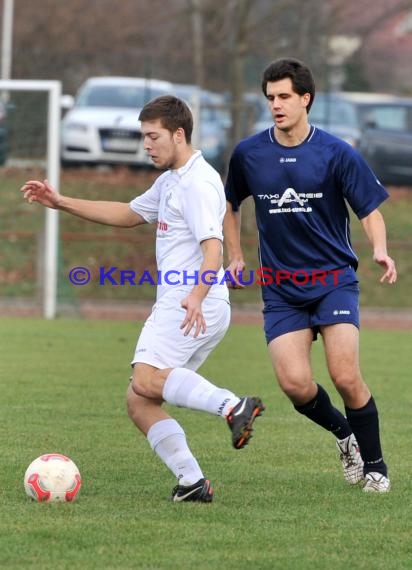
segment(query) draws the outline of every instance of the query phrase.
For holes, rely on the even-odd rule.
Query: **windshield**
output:
[[[347,126],[357,126],[356,113],[352,105],[342,101],[327,97],[320,97],[318,98],[315,96],[314,102],[309,114],[311,122],[324,125],[337,124],[343,124]]]
[[[76,102],[76,107],[105,107],[128,108],[134,109],[141,108],[151,99],[165,93],[162,90],[146,86],[114,85],[91,85],[84,88],[79,95]]]
[[[377,128],[402,132],[406,132],[411,129],[408,118],[410,106],[396,105],[370,105],[360,109],[362,118],[364,124]]]

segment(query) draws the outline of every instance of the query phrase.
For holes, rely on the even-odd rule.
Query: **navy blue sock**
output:
[[[318,383],[317,385],[318,391],[315,397],[309,402],[303,405],[295,405],[295,410],[306,416],[311,420],[335,435],[337,439],[343,439],[351,435],[352,430],[347,420],[340,411],[335,408],[332,404],[328,394]]]
[[[378,410],[372,396],[364,407],[357,409],[352,409],[345,407],[347,418],[358,443],[361,455],[364,462],[364,473],[371,472],[379,472],[387,477],[387,467],[383,459],[380,440]]]

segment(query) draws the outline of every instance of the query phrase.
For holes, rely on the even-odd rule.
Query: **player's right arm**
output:
[[[24,197],[29,203],[37,202],[48,208],[61,210],[86,220],[102,224],[120,227],[132,227],[146,223],[146,220],[139,214],[131,209],[128,203],[105,201],[86,200],[64,196],[57,192],[46,180],[42,182],[40,181],[30,180],[25,183],[21,189]]]
[[[239,282],[239,272],[242,272],[245,268],[245,264],[243,254],[241,247],[240,233],[241,231],[241,211],[240,207],[235,211],[232,206],[231,202],[227,201],[226,213],[224,219],[223,225],[224,241],[225,246],[226,246],[229,264],[225,271],[229,271],[236,285],[234,287],[229,280],[228,282],[228,286],[234,288],[243,288],[246,286]]]

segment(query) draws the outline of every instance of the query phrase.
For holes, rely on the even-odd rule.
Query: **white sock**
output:
[[[170,373],[167,378],[163,388],[163,398],[166,402],[178,406],[207,412],[225,417],[229,412],[241,399],[227,389],[218,388],[200,375],[191,370],[183,368],[175,368]]]
[[[176,420],[170,418],[156,423],[150,428],[147,434],[147,438],[151,447],[159,457],[174,474],[182,485],[189,486],[195,483],[204,476],[197,461],[191,452],[187,444],[185,434],[182,428]]]

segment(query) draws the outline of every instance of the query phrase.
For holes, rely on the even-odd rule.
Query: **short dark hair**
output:
[[[175,96],[169,95],[162,95],[150,101],[144,106],[139,115],[139,121],[151,121],[159,119],[163,127],[173,133],[179,128],[183,128],[187,143],[191,142],[193,127],[193,117],[189,108],[185,102]]]
[[[261,87],[266,98],[267,96],[267,83],[281,80],[286,78],[290,78],[293,86],[293,91],[299,95],[304,95],[305,93],[309,93],[311,97],[310,101],[307,107],[307,112],[309,112],[315,96],[315,82],[311,70],[304,63],[297,59],[291,58],[283,58],[274,61],[267,66],[263,73],[262,82]]]

